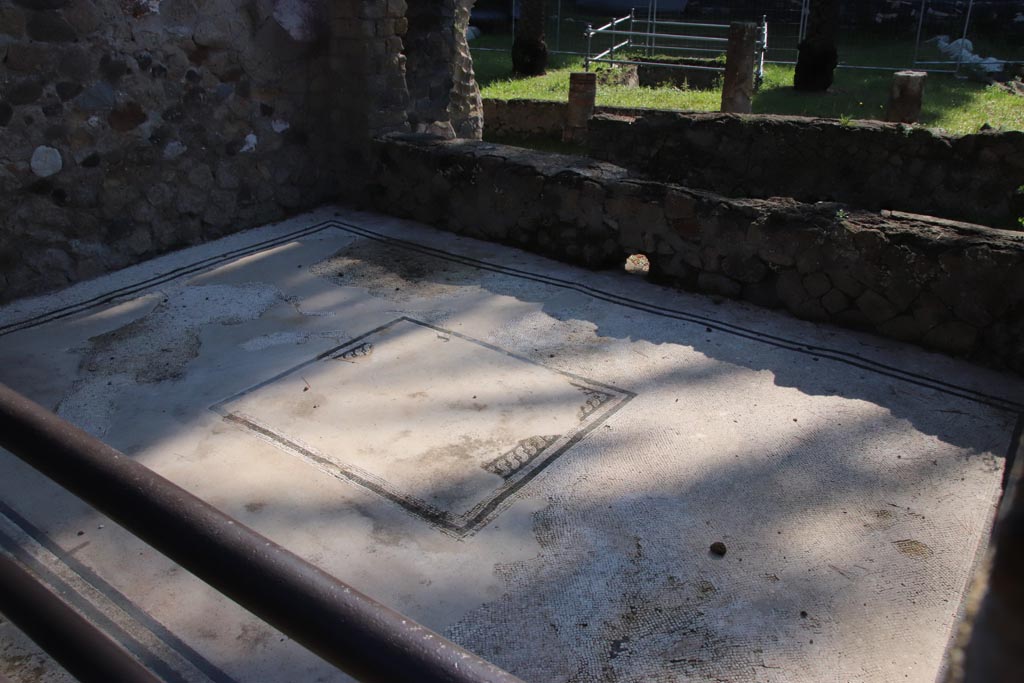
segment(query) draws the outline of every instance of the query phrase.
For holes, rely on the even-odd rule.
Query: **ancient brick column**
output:
[[[751,113],[754,84],[755,55],[758,27],[753,23],[736,23],[731,24],[730,28],[722,95],[721,111],[727,113]]]
[[[596,73],[570,73],[570,82],[566,123],[563,133],[563,141],[580,140],[585,134],[590,119],[594,112],[596,97]]]
[[[471,9],[474,0],[456,0],[455,17],[455,50],[453,56],[453,86],[448,109],[456,136],[462,138],[481,139],[483,127],[483,106],[481,94],[475,76],[472,57],[466,37],[466,31],[469,25]]]
[[[410,96],[409,120],[414,130],[439,134],[443,136],[480,139],[482,131],[482,102],[474,75],[471,55],[465,34],[470,16],[471,0],[443,0],[439,2],[411,2],[407,14],[408,30],[404,37],[405,51],[407,59],[406,79]]]
[[[922,107],[924,89],[927,78],[927,71],[896,71],[892,82],[886,116],[886,120],[891,122],[914,123],[918,121]]]

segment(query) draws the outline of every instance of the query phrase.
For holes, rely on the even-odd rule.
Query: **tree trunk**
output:
[[[834,71],[838,63],[838,54],[836,42],[839,29],[840,9],[840,0],[812,0],[810,4],[806,39],[798,46],[799,51],[794,80],[794,86],[797,90],[810,91],[825,91],[832,85],[834,78]]]
[[[520,13],[516,25],[516,33],[512,49],[513,72],[521,75],[532,76],[544,74],[546,69],[548,54],[545,38],[546,0],[519,0]]]

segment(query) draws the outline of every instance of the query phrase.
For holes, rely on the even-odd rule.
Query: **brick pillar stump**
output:
[[[886,116],[886,120],[890,122],[915,123],[919,119],[922,107],[924,89],[927,78],[927,73],[922,71],[908,71],[895,72],[892,82]]]
[[[754,84],[755,57],[758,28],[754,23],[736,23],[731,24],[730,28],[722,95],[721,111],[725,113],[751,113]]]
[[[566,121],[562,139],[566,141],[580,140],[585,134],[590,119],[593,115],[596,99],[596,73],[571,73]]]

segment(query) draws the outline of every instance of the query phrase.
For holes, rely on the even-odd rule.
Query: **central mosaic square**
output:
[[[632,392],[550,368],[487,343],[404,316],[211,406],[218,414],[332,475],[375,492],[448,533],[469,534],[491,520],[520,489],[634,396]]]

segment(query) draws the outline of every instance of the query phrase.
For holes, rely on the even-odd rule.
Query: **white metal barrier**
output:
[[[672,52],[697,53],[703,56],[720,56],[726,53],[730,25],[664,20],[658,20],[656,3],[652,3],[646,17],[638,16],[634,8],[629,15],[615,19],[597,29],[588,23],[585,31],[586,43],[586,55],[584,61],[584,70],[589,71],[591,64],[636,65],[656,64],[661,68],[724,72],[724,66],[709,66],[658,61],[657,55]],[[767,18],[763,16],[759,26],[759,35],[755,49],[757,55],[755,81],[757,88],[763,83],[765,57],[768,47],[768,31]],[[610,37],[609,47],[594,54],[594,40],[604,36]],[[638,50],[653,59],[639,61],[634,58]],[[694,29],[701,29],[718,35],[698,35],[690,32]],[[617,52],[621,54],[624,49],[626,53],[624,58],[615,56]],[[695,47],[694,43],[704,47]]]

